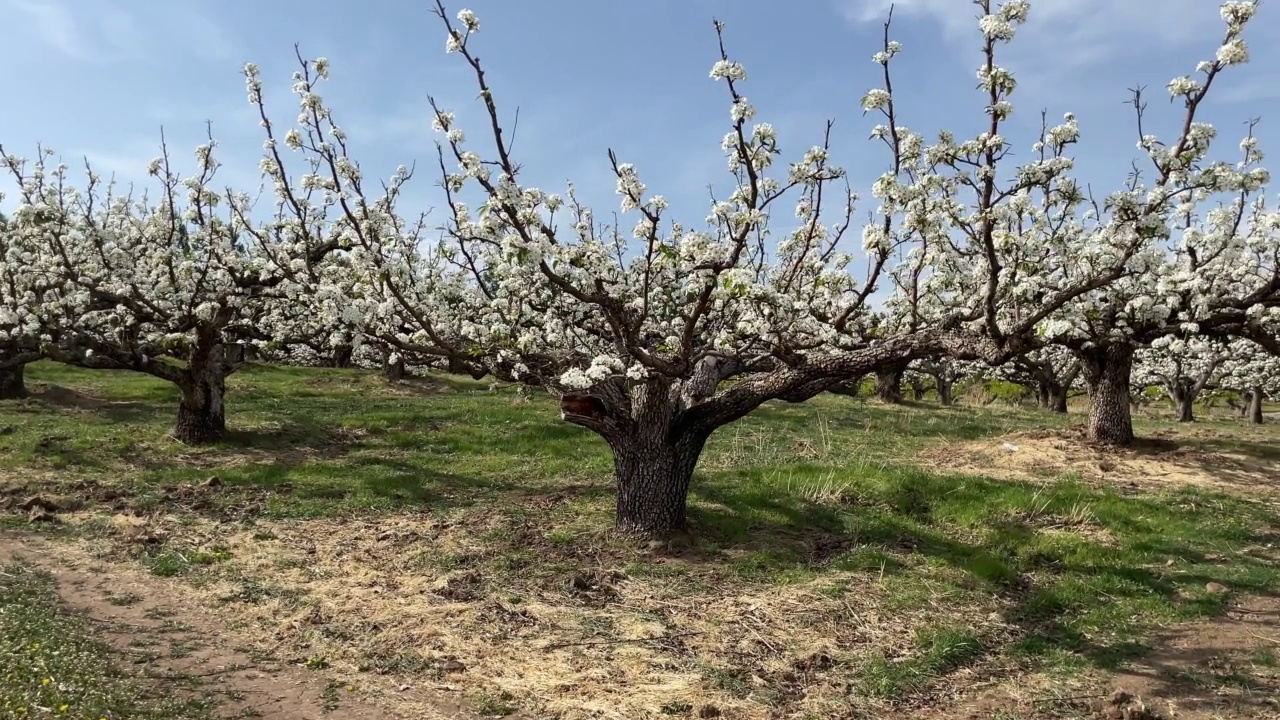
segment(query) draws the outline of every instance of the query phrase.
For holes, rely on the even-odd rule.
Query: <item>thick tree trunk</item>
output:
[[[1260,387],[1255,387],[1250,390],[1249,395],[1248,414],[1250,423],[1255,424],[1263,424],[1264,420],[1263,411],[1263,393]]]
[[[178,383],[181,395],[174,435],[182,443],[192,445],[212,443],[222,439],[226,433],[224,397],[226,390],[226,378],[244,362],[244,351],[242,346],[217,343],[207,345],[197,345],[198,349],[189,356],[187,369]]]
[[[0,399],[14,399],[26,397],[28,393],[24,378],[25,365],[20,364],[9,368],[0,369]]]
[[[190,445],[206,444],[222,439],[226,432],[224,399],[225,393],[225,376],[215,372],[206,372],[200,377],[193,378],[181,385],[182,393],[174,435],[180,442]]]
[[[906,367],[905,365],[893,365],[879,368],[875,374],[875,390],[877,398],[886,403],[893,404],[903,403],[902,382]]]
[[[693,436],[670,439],[659,436],[666,433],[647,433],[642,436],[616,438],[609,441],[614,454],[617,489],[615,521],[617,529],[627,533],[648,537],[663,537],[685,529],[687,498],[692,475],[706,439]]]
[[[1177,421],[1184,423],[1194,422],[1194,395],[1188,392],[1182,392],[1175,399],[1177,411]]]
[[[1117,344],[1101,349],[1091,349],[1082,353],[1081,359],[1090,397],[1090,410],[1087,434],[1090,441],[1106,445],[1129,446],[1134,438],[1130,401],[1130,379],[1132,364],[1133,348],[1127,345]]]
[[[935,378],[937,392],[938,392],[939,403],[944,406],[953,406],[954,400],[952,392],[954,383],[951,379]]]
[[[1055,413],[1064,414],[1068,414],[1068,397],[1069,389],[1063,386],[1054,384],[1049,387],[1049,393],[1047,409]]]

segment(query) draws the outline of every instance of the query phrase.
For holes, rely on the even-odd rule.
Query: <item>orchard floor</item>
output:
[[[233,377],[228,402],[232,438],[211,448],[185,448],[166,437],[176,398],[170,387],[146,377],[41,364],[27,370],[32,397],[0,404],[0,718],[479,718],[1001,718],[1280,718],[1280,417],[1259,428],[1202,409],[1205,420],[1187,427],[1144,416],[1137,427],[1145,442],[1126,452],[1100,452],[1083,444],[1068,418],[1010,407],[885,406],[831,395],[800,406],[770,406],[713,437],[695,477],[689,538],[665,546],[637,544],[611,534],[611,462],[602,441],[558,420],[551,400],[449,378],[393,385],[358,371],[251,368]]]

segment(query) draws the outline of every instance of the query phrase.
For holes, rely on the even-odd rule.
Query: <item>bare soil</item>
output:
[[[266,655],[238,628],[232,628],[216,608],[197,604],[176,584],[119,564],[104,565],[62,544],[6,533],[0,535],[0,563],[20,560],[51,573],[57,582],[59,596],[71,609],[83,615],[120,656],[119,665],[171,691],[218,699],[217,712],[222,717],[255,717],[267,720],[315,720],[338,717],[359,720],[407,718],[438,720],[472,717],[446,698],[407,686],[395,693],[406,697],[389,700],[356,677],[340,678],[329,672]],[[413,697],[413,715],[395,713],[394,706]]]
[[[1166,432],[1156,437],[1139,439],[1132,447],[1120,449],[1099,447],[1085,441],[1081,428],[1072,428],[1065,431],[1034,430],[981,440],[933,445],[920,456],[926,465],[954,472],[979,474],[988,477],[1023,480],[1055,480],[1069,474],[1078,474],[1082,479],[1140,490],[1158,490],[1180,485],[1192,485],[1230,493],[1275,497],[1280,487],[1280,471],[1275,461],[1243,453],[1200,447],[1195,438],[1184,438]]]

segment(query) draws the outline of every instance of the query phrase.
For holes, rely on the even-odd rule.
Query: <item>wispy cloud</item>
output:
[[[101,63],[153,60],[163,56],[192,56],[211,61],[230,60],[242,51],[235,37],[198,6],[191,3],[150,4],[145,14],[135,14],[128,4],[104,0],[88,3],[65,0],[0,0],[0,18],[12,17],[3,24],[11,30],[29,31],[31,38],[45,47],[68,59],[84,62]]]
[[[1212,43],[1215,33],[1214,28],[1221,23],[1216,2],[1199,0],[1035,0],[1027,23],[1020,31],[1010,52],[1025,57],[1034,53],[1060,71],[1069,72],[1131,53],[1180,47],[1192,43]],[[841,9],[847,18],[859,23],[884,22],[892,5],[895,16],[931,19],[940,25],[946,37],[952,41],[968,41],[975,37],[980,10],[978,6],[964,0],[839,0]]]

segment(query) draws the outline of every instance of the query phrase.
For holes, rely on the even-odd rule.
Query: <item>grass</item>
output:
[[[1131,488],[1058,472],[1032,482],[924,468],[917,454],[940,443],[979,441],[1032,429],[1063,430],[1071,419],[1009,407],[882,406],[830,395],[802,405],[772,404],[714,436],[699,466],[690,500],[691,535],[676,548],[656,553],[610,535],[612,462],[602,440],[557,420],[551,400],[446,377],[391,387],[375,375],[358,371],[250,367],[232,378],[228,402],[232,438],[211,448],[184,448],[165,437],[177,402],[173,389],[148,377],[40,364],[27,369],[33,397],[0,404],[0,472],[40,479],[40,492],[91,499],[74,532],[106,544],[160,577],[203,585],[243,623],[271,625],[295,616],[309,619],[294,640],[303,655],[340,670],[435,677],[452,657],[466,657],[473,703],[496,715],[524,707],[553,714],[605,699],[625,684],[646,712],[697,717],[709,702],[745,710],[830,713],[855,702],[922,703],[952,683],[1037,673],[1055,676],[1114,670],[1150,651],[1154,632],[1165,625],[1220,615],[1231,597],[1209,592],[1207,583],[1225,584],[1234,595],[1274,593],[1280,587],[1276,505],[1255,496],[1186,484]],[[1142,416],[1139,434],[1177,434],[1178,441],[1203,453],[1234,452],[1274,460],[1275,426],[1258,429],[1201,410],[1206,419],[1190,429]],[[120,511],[161,517],[163,541],[131,546],[103,518]],[[359,586],[377,585],[388,614]]]
[[[208,706],[201,702],[166,699],[170,693],[121,670],[116,657],[81,618],[65,609],[57,597],[52,577],[25,565],[11,564],[0,573],[0,717],[16,719],[54,717],[76,720],[166,720],[179,717],[194,720],[211,717]]]

